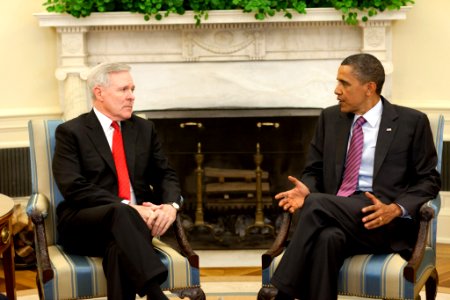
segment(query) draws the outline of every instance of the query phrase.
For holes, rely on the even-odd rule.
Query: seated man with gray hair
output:
[[[152,244],[152,237],[163,235],[174,221],[181,202],[179,182],[164,153],[153,123],[133,115],[134,93],[135,86],[128,65],[117,63],[105,63],[94,67],[88,78],[88,86],[92,96],[93,106],[92,110],[60,125],[56,131],[56,142],[53,163],[53,173],[59,189],[64,197],[64,201],[57,207],[59,242],[68,253],[103,257],[103,268],[106,276],[108,299],[124,300],[146,295],[152,300],[167,299],[160,287],[167,277],[167,269],[156,254]]]

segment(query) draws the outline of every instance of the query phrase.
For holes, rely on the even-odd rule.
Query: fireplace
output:
[[[160,21],[145,21],[141,15],[128,13],[94,13],[90,17],[77,19],[66,15],[47,13],[36,14],[40,26],[57,28],[57,67],[55,74],[60,83],[61,104],[64,118],[70,119],[89,110],[91,106],[85,82],[88,68],[105,61],[118,61],[130,63],[137,89],[135,108],[154,121],[163,137],[167,152],[181,178],[187,214],[186,227],[196,223],[194,214],[196,193],[197,160],[202,160],[202,182],[216,184],[205,187],[205,223],[218,222],[209,218],[219,214],[231,215],[234,209],[221,207],[221,203],[235,200],[245,214],[254,215],[254,206],[244,204],[254,201],[255,194],[247,186],[259,177],[263,182],[262,194],[265,217],[278,210],[270,202],[275,193],[287,187],[286,176],[300,171],[304,163],[305,148],[311,136],[317,116],[322,108],[336,103],[333,93],[337,69],[341,60],[352,53],[367,52],[377,56],[385,66],[387,76],[383,93],[388,99],[391,94],[391,74],[394,69],[392,62],[391,22],[405,18],[409,8],[381,13],[353,27],[343,23],[340,11],[327,8],[309,9],[305,15],[294,14],[291,20],[280,14],[261,22],[256,20],[253,15],[234,11],[210,11],[208,19],[197,27],[191,11],[182,16],[173,15]],[[219,242],[226,246],[233,243],[233,239],[222,238]],[[250,222],[236,218],[233,224]],[[269,219],[270,225],[276,228],[276,219]],[[256,172],[259,159],[261,171]],[[230,182],[225,189],[222,182]],[[258,129],[257,123],[265,124]]]
[[[266,248],[270,246],[276,233],[281,210],[273,197],[276,193],[292,187],[287,179],[288,175],[299,176],[304,166],[307,149],[316,125],[320,109],[269,109],[207,109],[203,110],[167,111],[163,114],[158,114],[153,111],[144,112],[145,116],[153,121],[162,139],[164,150],[180,179],[182,194],[185,200],[182,215],[185,228],[194,249],[225,249]],[[261,172],[260,199],[258,199],[258,191],[257,172],[259,168]]]

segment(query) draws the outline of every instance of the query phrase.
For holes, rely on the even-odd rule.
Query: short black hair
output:
[[[381,62],[374,56],[370,54],[366,53],[361,53],[349,56],[342,61],[341,65],[350,65],[353,69],[353,73],[359,81],[363,83],[372,82],[376,82],[376,94],[381,95],[382,88],[385,81],[385,73],[384,68]]]

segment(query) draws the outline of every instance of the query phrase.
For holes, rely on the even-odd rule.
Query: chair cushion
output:
[[[401,256],[397,254],[375,255],[371,254],[363,255],[358,255],[347,258],[341,268],[338,284],[338,291],[340,295],[345,295],[361,297],[391,299],[415,299],[424,285],[426,280],[434,268],[435,264],[435,255],[434,250],[427,246],[422,263],[417,273],[416,282],[416,287],[404,278],[403,271],[407,263]],[[269,267],[263,270],[263,286],[267,287],[270,286],[270,280],[284,252],[274,259]]]
[[[77,299],[86,298],[105,297],[107,292],[106,287],[106,279],[103,272],[102,263],[102,259],[98,257],[90,257],[74,255],[69,255],[63,251],[62,247],[58,245],[53,245],[48,247],[50,259],[54,273],[54,278],[44,285],[44,289],[45,299]],[[173,249],[168,245],[155,238],[153,238],[153,244],[161,260],[168,269],[168,277],[161,287],[164,290],[175,290],[190,287],[200,287],[200,279],[199,270],[190,266],[188,260]]]
[[[189,263],[188,258],[184,257],[171,247],[160,240],[153,237],[153,245],[157,252],[161,260],[164,264],[168,270],[168,276],[165,282],[161,286],[163,290],[172,290],[181,289],[189,287],[200,287],[200,276],[199,269],[191,266]]]

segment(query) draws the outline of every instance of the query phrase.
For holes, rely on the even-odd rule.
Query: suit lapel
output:
[[[398,126],[397,120],[398,116],[394,107],[386,99],[382,98],[383,104],[383,111],[381,119],[375,151],[374,164],[373,178],[375,178],[378,173],[383,162],[386,156],[396,133]]]
[[[87,134],[92,143],[94,148],[96,148],[98,152],[106,162],[111,169],[116,173],[115,165],[111,150],[102,127],[93,110],[87,115],[86,120]]]

